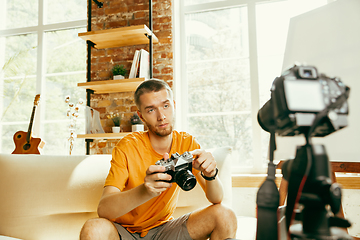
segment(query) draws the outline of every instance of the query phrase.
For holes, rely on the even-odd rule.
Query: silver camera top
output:
[[[181,156],[180,154],[176,152],[177,153],[172,154],[170,158],[166,160],[162,159],[156,162],[155,165],[167,166],[171,165],[175,167],[180,165],[189,163],[193,161],[193,156],[190,152],[186,151]]]

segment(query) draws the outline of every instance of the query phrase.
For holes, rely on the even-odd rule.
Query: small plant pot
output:
[[[112,128],[112,132],[115,133],[119,133],[120,131],[120,126],[113,126]]]
[[[118,80],[126,78],[125,77],[121,75],[114,75],[113,78],[113,80]]]
[[[144,125],[142,124],[135,124],[137,125],[132,125],[132,132],[140,131],[144,131]]]

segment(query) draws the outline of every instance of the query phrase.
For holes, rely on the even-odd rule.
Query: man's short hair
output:
[[[153,92],[157,92],[162,90],[165,89],[167,90],[172,100],[173,98],[173,94],[171,89],[167,83],[165,81],[157,79],[151,79],[143,82],[138,86],[134,94],[134,97],[135,103],[138,109],[140,110],[140,104],[141,106],[140,100],[140,96],[146,93]]]

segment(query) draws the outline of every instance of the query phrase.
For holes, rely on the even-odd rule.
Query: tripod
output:
[[[341,189],[338,184],[332,183],[331,176],[331,169],[329,160],[324,145],[312,145],[309,136],[306,136],[307,142],[305,145],[297,148],[295,160],[285,162],[282,169],[284,177],[289,175],[288,196],[286,211],[286,225],[289,235],[293,239],[352,239],[343,228],[352,226],[347,220],[336,217],[335,214],[339,212],[341,204]]]

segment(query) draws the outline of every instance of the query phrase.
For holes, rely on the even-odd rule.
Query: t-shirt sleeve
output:
[[[116,187],[122,191],[124,189],[129,176],[127,160],[127,158],[125,154],[118,145],[113,149],[112,154],[111,167],[108,175],[105,182],[105,186],[112,186]]]

